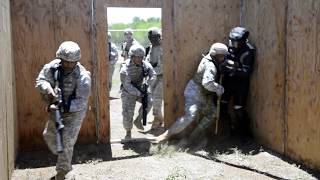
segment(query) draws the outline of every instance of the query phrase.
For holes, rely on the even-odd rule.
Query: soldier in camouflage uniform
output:
[[[144,48],[140,45],[133,45],[130,49],[129,54],[130,58],[125,61],[122,65],[120,72],[120,77],[122,85],[122,92],[121,97],[122,101],[122,105],[123,125],[126,131],[126,135],[125,138],[131,138],[131,131],[133,124],[132,124],[134,113],[136,101],[141,101],[143,94],[141,91],[143,81],[147,79],[147,84],[152,85],[156,78],[156,74],[152,67],[150,63],[144,60],[145,52]],[[152,104],[152,100],[150,95],[148,95],[148,112],[150,111]],[[142,120],[142,108],[140,108],[138,118]]]
[[[49,119],[46,124],[43,134],[45,140],[52,153],[58,155],[56,166],[57,175],[51,179],[62,180],[68,172],[72,170],[71,162],[73,154],[73,149],[76,142],[79,131],[87,110],[87,105],[91,87],[91,79],[90,74],[79,62],[81,55],[79,45],[71,41],[67,41],[62,43],[56,53],[56,58],[44,66],[40,72],[36,80],[36,87],[41,93],[48,104]],[[54,116],[54,111],[60,107],[61,109],[64,127],[63,131],[62,140],[64,148],[62,153],[57,153],[56,140],[56,130]],[[57,95],[53,88],[55,86],[56,80],[59,81],[59,87],[62,93],[62,105],[58,107],[54,102]],[[53,74],[58,73],[58,80]]]
[[[161,135],[156,138],[156,141],[160,142],[161,141],[169,138],[174,135],[178,134],[188,127],[192,122],[197,122],[196,128],[194,129],[189,137],[192,140],[197,137],[201,137],[205,131],[205,129],[211,125],[216,116],[214,100],[216,95],[220,96],[224,93],[224,88],[216,82],[219,75],[218,71],[219,63],[224,60],[224,56],[228,51],[227,46],[221,43],[216,43],[211,46],[209,53],[203,57],[193,78],[189,81],[184,92],[185,102],[185,113],[182,117],[178,118],[176,122],[165,132]]]
[[[154,84],[154,87],[151,87],[152,98],[153,100],[153,112],[154,118],[151,129],[156,129],[162,126],[163,122],[162,106],[163,96],[163,63],[162,59],[163,55],[163,51],[161,45],[161,33],[159,28],[153,27],[148,30],[148,38],[151,43],[150,49],[147,55],[146,60],[150,62],[150,63],[154,69],[157,75],[157,78]]]
[[[117,48],[115,44],[111,42],[112,37],[110,32],[108,32],[108,39],[109,55],[109,91],[111,90],[112,86],[112,78],[115,68],[115,64],[117,63],[118,57],[118,52]]]
[[[124,59],[125,61],[128,57],[129,59],[129,51],[131,46],[135,44],[139,44],[140,43],[133,38],[133,33],[132,29],[128,28],[124,30],[124,41],[122,45],[122,51],[121,55]]]

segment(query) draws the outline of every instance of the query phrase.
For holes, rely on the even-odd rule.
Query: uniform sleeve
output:
[[[153,87],[155,82],[156,82],[157,75],[154,69],[151,65],[150,63],[146,63],[146,64],[148,71],[148,84],[152,86],[150,87]]]
[[[81,111],[87,108],[88,101],[91,91],[91,81],[90,72],[86,71],[87,72],[81,72],[80,78],[78,81],[76,89],[76,95],[75,99],[71,100],[69,113],[70,112],[76,112]]]
[[[132,85],[131,80],[127,73],[127,71],[126,64],[124,63],[121,68],[120,73],[120,79],[123,87],[126,91],[127,92],[132,95],[141,97],[141,92],[136,88]]]
[[[118,51],[116,46],[114,45],[116,44],[111,43],[111,53],[112,61],[117,61],[118,59]]]
[[[253,52],[249,50],[247,51],[241,55],[240,60],[241,66],[238,67],[235,72],[235,75],[243,77],[247,77],[251,74],[252,70],[253,63],[254,57],[254,52]]]
[[[162,56],[163,58],[162,48],[159,48],[157,52],[157,56],[156,54],[157,59],[156,61],[157,65],[154,69],[158,75],[162,75],[163,74],[162,69],[163,71],[163,61]]]
[[[37,78],[36,79],[36,83],[35,87],[43,94],[46,94],[48,88],[52,88],[51,84],[54,84],[54,80],[53,75],[51,69],[51,65],[50,63],[45,65],[44,66],[40,72]]]
[[[217,92],[219,87],[219,84],[215,82],[215,80],[217,72],[216,68],[213,63],[208,64],[208,62],[205,67],[206,67],[203,75],[202,82],[202,86],[209,91],[213,92]]]

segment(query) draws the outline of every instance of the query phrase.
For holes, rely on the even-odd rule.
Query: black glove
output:
[[[224,62],[220,64],[220,67],[219,67],[222,74],[227,75],[228,75],[235,72],[239,65],[237,64],[239,63],[237,63],[232,60],[225,60]]]

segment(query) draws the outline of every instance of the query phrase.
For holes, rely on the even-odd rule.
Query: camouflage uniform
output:
[[[133,39],[129,41],[124,41],[122,45],[122,53],[121,55],[124,59],[125,60],[129,58],[129,53],[128,55],[131,46],[134,45],[139,44],[139,42],[134,39]]]
[[[109,42],[109,49],[110,47],[109,54],[109,91],[111,90],[112,86],[112,78],[115,68],[115,64],[117,63],[118,59],[118,52],[117,48],[115,44],[111,42]]]
[[[162,124],[163,115],[162,112],[163,91],[163,60],[162,62],[163,52],[162,48],[159,44],[159,46],[151,46],[149,53],[146,58],[150,63],[153,67],[157,75],[156,81],[155,82],[151,88],[151,90],[153,101],[153,114],[155,117],[155,119],[159,119],[161,122],[158,123]]]
[[[143,66],[138,66],[133,63],[131,59],[127,59],[122,65],[120,72],[120,77],[122,85],[122,92],[121,96],[123,113],[122,111],[123,119],[123,126],[127,131],[132,129],[133,124],[132,124],[134,112],[136,101],[141,101],[142,93],[134,86],[141,87],[144,76],[148,76],[148,84],[154,83],[156,76],[155,72],[149,62],[143,60]],[[148,99],[148,113],[151,108],[152,102],[151,96],[149,94]],[[142,120],[142,108],[140,108],[138,118]]]
[[[50,111],[49,119],[46,124],[43,134],[45,140],[49,148],[53,154],[57,154],[58,156],[56,167],[57,172],[68,172],[72,170],[71,162],[73,153],[73,147],[76,142],[79,131],[87,110],[87,105],[91,87],[91,81],[90,74],[78,61],[77,63],[71,72],[65,73],[61,69],[61,73],[63,78],[63,89],[64,101],[70,103],[69,107],[63,109],[62,115],[64,127],[63,132],[62,139],[64,148],[62,153],[57,153],[56,142],[56,130],[54,117],[54,113]],[[55,59],[44,66],[40,72],[36,80],[36,87],[40,92],[41,94],[46,95],[46,93],[49,88],[53,88],[55,84],[54,73],[60,67],[61,59]]]
[[[212,58],[219,54],[224,55],[227,53],[227,48],[224,44],[218,43],[214,43],[211,47],[209,54],[203,57],[194,76],[188,83],[186,87],[184,92],[185,104],[185,112],[183,116],[177,119],[177,120],[166,132],[156,138],[159,142],[173,135],[181,132],[187,128],[192,122],[197,122],[197,127],[191,132],[190,138],[193,139],[201,136],[204,131],[213,121],[216,116],[216,108],[214,103],[215,95],[216,94],[220,96],[224,93],[224,88],[220,84],[216,83],[218,77],[217,69],[218,65],[216,59]]]
[[[124,37],[125,39],[123,43],[122,44],[122,51],[121,55],[124,59],[125,61],[128,57],[129,59],[129,51],[132,45],[134,45],[141,44],[133,38],[133,33],[132,29],[128,28],[124,30]]]

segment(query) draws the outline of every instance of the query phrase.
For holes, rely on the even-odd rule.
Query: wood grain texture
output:
[[[34,0],[30,1],[23,1],[16,0],[11,1],[13,46],[14,51],[14,55],[16,78],[17,104],[18,120],[19,144],[20,148],[30,147],[31,146],[35,147],[44,145],[42,138],[42,130],[44,126],[46,114],[44,110],[44,105],[39,94],[34,87],[36,78],[43,65],[53,59],[55,55],[56,48],[54,44],[54,40],[52,12],[52,6],[51,1],[47,2]]]
[[[218,42],[227,43],[228,33],[232,27],[240,25],[240,1],[234,0],[221,1],[215,0],[202,0],[201,2],[192,0],[176,0],[174,3],[174,26],[175,34],[174,38],[175,48],[175,68],[176,98],[171,99],[171,103],[175,103],[179,106],[175,110],[177,116],[182,116],[184,109],[184,99],[183,94],[186,84],[192,77],[199,63],[202,58],[202,54],[206,54],[212,44]]]
[[[104,142],[110,142],[110,126],[109,103],[109,98],[107,92],[109,92],[108,80],[109,80],[108,74],[109,65],[107,57],[109,57],[107,49],[107,32],[106,34],[107,26],[107,21],[105,1],[103,0],[97,0],[95,5],[96,13],[95,12],[96,18],[96,38],[95,36],[96,44],[96,52],[97,56],[94,58],[97,63],[97,72],[98,76],[97,82],[98,82],[96,87],[98,91],[97,96],[97,103],[99,104],[97,117],[99,121],[99,141]]]
[[[162,17],[162,38],[163,38],[162,42],[164,55],[163,54],[163,59],[164,63],[163,68],[164,76],[163,81],[164,89],[163,87],[164,99],[164,124],[167,129],[175,120],[176,118],[176,111],[178,104],[174,103],[174,99],[176,98],[176,78],[175,71],[176,73],[175,45],[175,21],[173,5],[174,7],[174,1],[170,0],[163,0]]]
[[[319,54],[320,48],[320,2],[316,0],[301,1],[297,0],[290,0],[288,3],[288,47],[287,51],[288,55],[287,63],[288,67],[288,93],[287,97],[288,105],[288,125],[287,154],[295,159],[301,160],[306,164],[320,169],[320,158],[319,154],[320,148],[320,131],[319,127],[320,107],[320,98],[319,94],[320,90],[320,70],[319,66],[320,58]]]
[[[0,100],[0,160],[0,169],[1,179],[9,179],[14,169],[14,164],[16,153],[16,146],[15,141],[17,137],[15,131],[16,119],[15,112],[16,114],[15,103],[15,84],[12,53],[11,25],[10,12],[10,2],[7,0],[0,0],[0,55],[1,53],[0,60]]]
[[[81,63],[95,76],[93,68],[92,49],[92,41],[91,30],[92,32],[91,0],[81,1],[64,1],[60,0],[54,1],[40,1],[38,0],[26,1],[15,0],[11,1],[12,11],[12,17],[14,58],[16,66],[15,71],[17,75],[17,105],[18,111],[19,141],[20,149],[23,150],[42,148],[45,146],[42,136],[45,120],[47,119],[47,114],[44,109],[44,104],[41,99],[40,95],[34,87],[35,79],[44,64],[47,63],[55,57],[55,53],[60,43],[66,40],[71,40],[78,43],[82,51]],[[79,142],[96,142],[95,121],[96,108],[93,97],[92,93],[89,103],[89,109],[81,129],[79,137]]]
[[[284,115],[285,80],[286,36],[285,32],[286,26],[286,12],[285,8],[286,2],[285,0],[263,0],[261,1],[244,1],[242,9],[241,22],[243,26],[249,29],[250,33],[249,38],[256,48],[256,55],[253,74],[251,76],[251,84],[249,96],[249,102],[248,106],[249,112],[252,122],[254,133],[259,142],[279,152],[284,153]]]
[[[87,112],[86,117],[82,125],[78,140],[80,143],[84,143],[95,142],[97,139],[96,130],[97,116],[96,118],[97,109],[96,96],[98,92],[94,91],[94,90],[98,84],[97,81],[97,77],[98,75],[94,65],[95,61],[95,50],[93,29],[92,6],[92,0],[56,0],[53,4],[54,9],[53,13],[54,27],[54,36],[57,48],[61,42],[68,40],[74,41],[78,43],[81,49],[81,64],[85,66],[87,70],[91,72],[92,83],[91,94],[88,104],[89,108]]]
[[[162,7],[163,1],[165,0],[105,0],[105,5],[108,7],[127,7],[144,8],[158,8]]]

